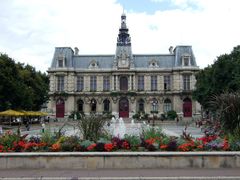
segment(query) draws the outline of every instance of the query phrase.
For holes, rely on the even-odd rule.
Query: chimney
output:
[[[170,46],[169,49],[170,54],[173,54],[173,46]]]
[[[76,47],[74,48],[75,52],[75,55],[78,55],[79,51],[80,50]]]

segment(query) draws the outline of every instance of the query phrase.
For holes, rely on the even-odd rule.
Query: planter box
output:
[[[55,153],[51,152],[47,153],[46,152],[40,153],[0,153],[0,169],[37,169],[41,168],[50,169],[115,169],[158,168],[240,168],[240,152],[100,152],[61,152]]]

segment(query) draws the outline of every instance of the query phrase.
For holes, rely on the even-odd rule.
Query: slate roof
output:
[[[184,55],[190,55],[191,59],[191,66],[193,67],[197,67],[197,66],[194,54],[191,46],[178,46],[174,49],[173,54],[133,54],[133,61],[135,69],[138,69],[149,68],[149,63],[154,60],[157,64],[159,68],[168,68],[181,67],[182,63],[180,58]],[[51,67],[53,69],[57,68],[57,61],[59,56],[64,55],[65,57],[65,67],[67,67],[77,69],[88,69],[90,64],[92,61],[96,61],[99,69],[112,69],[114,61],[115,55],[74,55],[74,51],[69,47],[56,47]]]

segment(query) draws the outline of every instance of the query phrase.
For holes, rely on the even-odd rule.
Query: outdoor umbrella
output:
[[[4,116],[13,117],[23,116],[24,114],[24,113],[9,109],[9,110],[4,111],[0,112],[0,116]],[[11,118],[10,120],[10,126],[11,124]]]
[[[0,116],[23,116],[24,114],[24,113],[13,110],[9,109],[11,110],[8,110],[0,112]]]

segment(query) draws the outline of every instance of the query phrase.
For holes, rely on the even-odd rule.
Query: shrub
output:
[[[138,136],[125,134],[124,137],[125,140],[129,143],[130,147],[131,150],[136,151],[140,145],[141,142],[139,137]]]
[[[225,131],[230,133],[234,133],[238,132],[240,135],[240,132],[235,130],[239,129],[238,130],[240,129],[240,93],[238,92],[232,93],[226,92],[224,93],[219,95],[213,96],[211,102],[210,100],[210,105],[212,109],[216,111],[219,116],[220,121]]]
[[[163,132],[162,134],[162,130],[159,126],[159,128],[150,127],[152,128],[143,129],[142,134],[142,135],[144,139],[157,138],[164,136]]]
[[[42,134],[41,138],[42,142],[46,143],[47,145],[51,145],[55,142],[56,142],[57,139],[56,139],[52,133],[51,134],[50,128],[49,128],[45,129],[45,130]]]
[[[20,141],[21,139],[21,137],[15,133],[14,133],[11,131],[6,131],[4,135],[0,138],[0,145],[4,146],[3,147],[2,151],[12,151],[14,147],[14,142],[16,143]]]
[[[64,151],[73,151],[75,150],[75,146],[76,148],[79,144],[79,138],[76,136],[69,136],[71,137],[66,137],[61,144],[61,149]]]
[[[177,115],[176,111],[172,110],[170,111],[168,111],[167,114],[167,118],[173,120],[177,117]]]
[[[104,133],[104,126],[108,120],[109,119],[103,118],[100,116],[94,115],[96,114],[91,114],[90,116],[86,116],[78,120],[78,122],[77,126],[82,134],[83,135],[83,139],[86,140],[97,141],[101,135],[102,136]]]

